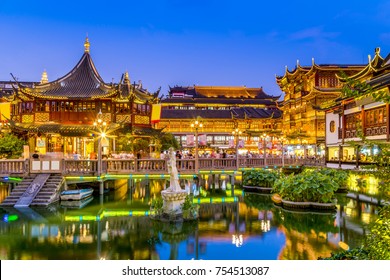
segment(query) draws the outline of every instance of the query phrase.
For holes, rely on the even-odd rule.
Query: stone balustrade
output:
[[[60,173],[66,176],[96,176],[98,169],[98,160],[78,160],[62,159],[18,160],[4,159],[0,161],[0,176],[3,177],[15,175],[24,175],[30,173]],[[102,159],[102,174],[164,174],[168,173],[167,160],[155,159]],[[297,159],[286,158],[283,160],[280,158],[266,158],[266,167],[264,164],[264,158],[251,158],[239,157],[239,168],[256,168],[281,166],[298,165],[325,166],[325,160]],[[222,170],[237,170],[237,158],[199,158],[199,171]],[[177,159],[177,169],[182,174],[191,174],[195,173],[195,159]]]

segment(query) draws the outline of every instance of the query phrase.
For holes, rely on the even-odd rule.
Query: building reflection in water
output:
[[[108,187],[115,189],[103,197],[103,205],[97,196],[83,208],[61,207],[61,203],[45,208],[35,208],[26,213],[12,207],[1,209],[0,233],[3,237],[0,241],[0,259],[7,259],[146,259],[316,259],[320,256],[329,256],[331,252],[339,250],[338,243],[343,241],[353,248],[359,245],[369,223],[377,218],[377,205],[349,198],[344,195],[338,201],[337,213],[295,213],[274,206],[269,195],[246,194],[236,191],[236,196],[231,196],[228,182],[225,189],[215,187],[215,195],[210,195],[214,189],[209,186],[209,196],[196,198],[196,202],[201,203],[199,221],[193,225],[187,224],[179,225],[173,228],[156,223],[148,217],[150,199],[157,196],[166,186],[166,180],[145,180],[125,180],[109,183]],[[182,187],[195,185],[191,180],[181,180]],[[198,185],[206,190],[204,178]],[[6,195],[7,186],[3,186],[0,193]]]

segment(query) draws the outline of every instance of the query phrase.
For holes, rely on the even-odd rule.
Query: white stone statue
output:
[[[172,146],[169,150],[168,155],[169,156],[167,164],[168,164],[168,171],[170,175],[170,186],[166,190],[160,191],[163,199],[163,213],[166,214],[172,214],[170,213],[181,214],[182,212],[182,207],[181,207],[184,202],[187,195],[187,192],[180,187],[177,167],[176,166],[176,155]]]
[[[178,171],[176,165],[176,155],[174,150],[172,147],[169,149],[168,156],[169,154],[168,167],[168,171],[170,175],[170,186],[167,190],[167,191],[174,192],[182,191],[182,190],[179,183]]]

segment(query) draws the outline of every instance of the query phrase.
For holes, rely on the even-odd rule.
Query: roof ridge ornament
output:
[[[129,84],[130,84],[130,80],[128,71],[126,71],[124,75],[124,83]]]
[[[87,34],[84,45],[84,49],[85,53],[89,53],[90,51],[90,45],[88,36]]]

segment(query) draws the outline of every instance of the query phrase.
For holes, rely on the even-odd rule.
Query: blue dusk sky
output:
[[[369,54],[373,56],[375,47],[380,47],[382,56],[386,56],[390,50],[390,1],[286,1],[178,0],[142,1],[123,0],[99,1],[0,0],[0,80],[11,80],[10,72],[21,81],[39,81],[43,70],[48,72],[49,81],[55,80],[69,72],[82,56],[84,49],[83,45],[87,33],[91,44],[91,54],[98,71],[106,82],[118,82],[123,72],[128,71],[132,82],[142,80],[143,87],[153,92],[162,87],[161,93],[166,94],[169,86],[182,85],[262,87],[269,95],[280,95],[281,91],[275,81],[275,75],[284,75],[286,65],[290,70],[296,66],[297,60],[303,65],[310,65],[313,57],[317,64],[367,64]]]

